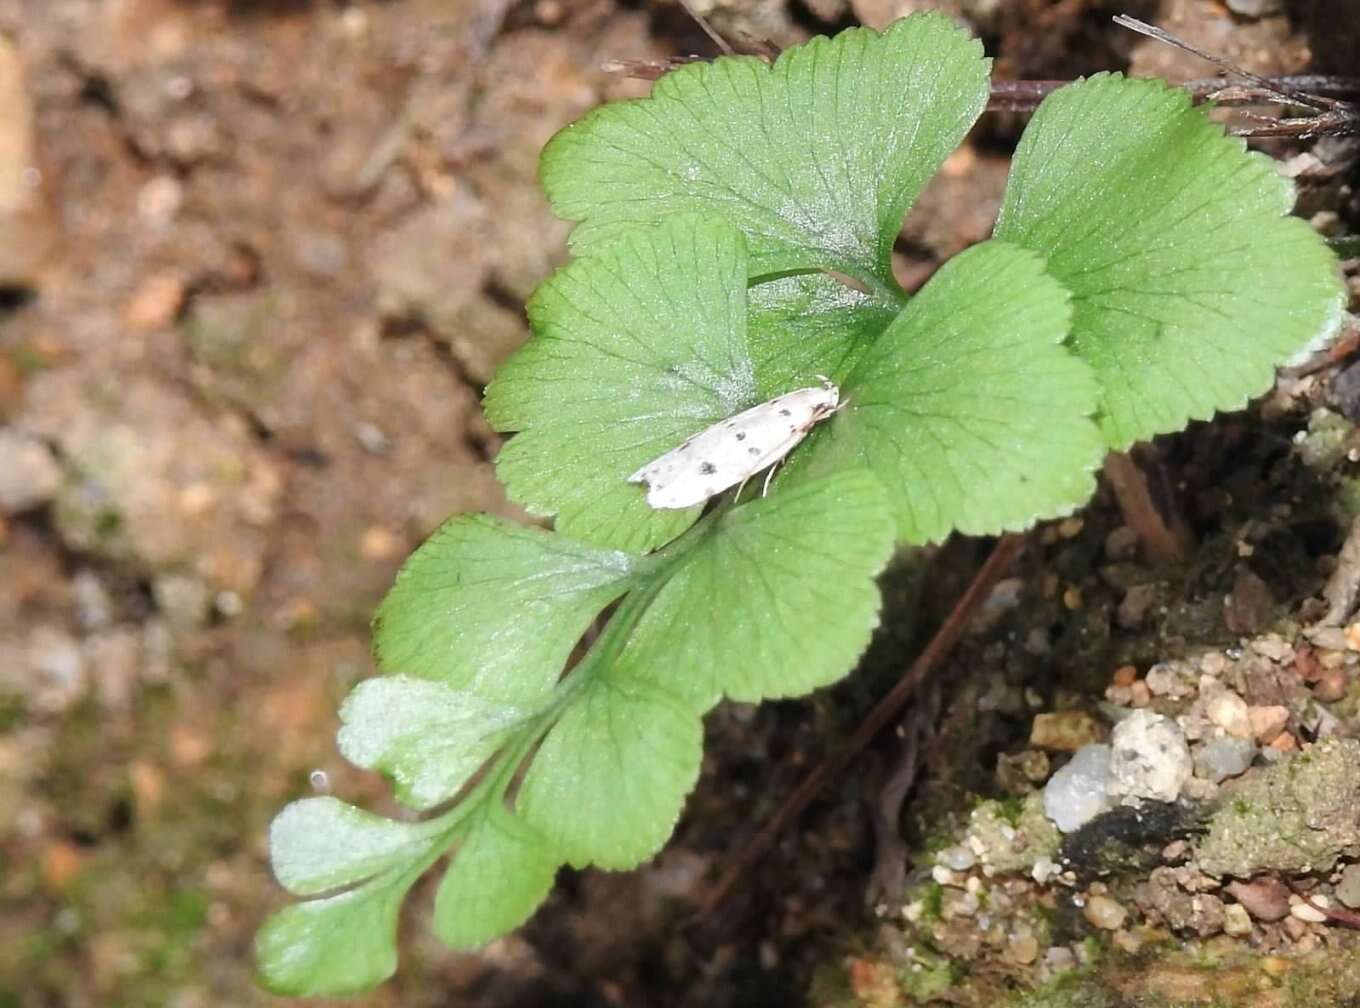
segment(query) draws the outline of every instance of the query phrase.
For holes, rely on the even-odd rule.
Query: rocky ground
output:
[[[536,152],[556,129],[604,99],[643,93],[647,84],[600,70],[602,60],[712,51],[674,5],[620,0],[317,0],[0,0],[0,1006],[270,1004],[250,980],[249,936],[279,896],[268,875],[263,834],[270,815],[321,771],[337,793],[384,808],[382,782],[347,768],[334,752],[335,702],[370,669],[366,622],[402,557],[447,514],[470,509],[512,514],[490,469],[498,441],[479,417],[480,387],[525,334],[522,301],[563,256],[563,234],[535,187]],[[907,1004],[912,996],[981,1006],[1032,988],[1092,1004],[1205,1003],[1229,990],[1240,1004],[1339,1003],[1360,893],[1356,801],[1360,628],[1345,602],[1345,533],[1360,507],[1360,370],[1344,362],[1286,379],[1261,407],[1167,440],[1157,459],[1195,541],[1184,567],[1152,566],[1105,493],[1083,515],[1039,530],[922,708],[943,728],[914,749],[917,785],[907,806],[883,802],[911,748],[888,740],[806,815],[716,916],[685,928],[700,883],[897,676],[926,625],[976,566],[977,544],[954,543],[889,577],[890,622],[858,676],[806,702],[724,707],[710,719],[706,773],[673,846],[651,867],[629,875],[570,874],[532,925],[478,955],[453,955],[429,938],[416,899],[398,978],[362,1004]],[[943,6],[980,30],[1002,76],[1054,79],[1111,67],[1197,78],[1204,64],[1110,26],[1116,10],[1149,18],[1263,73],[1353,67],[1360,22],[1344,0],[1280,4],[1262,0],[1102,3],[1097,0],[692,0],[725,34],[790,44],[821,30]],[[989,115],[912,212],[897,265],[909,287],[990,229],[1021,118]],[[1354,146],[1325,142],[1277,147],[1304,185],[1303,213],[1328,232],[1355,227]],[[1118,768],[1119,733],[1138,729],[1160,739],[1168,759],[1152,767]]]

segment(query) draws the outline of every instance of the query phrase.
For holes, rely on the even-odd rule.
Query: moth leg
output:
[[[733,503],[738,502],[745,487],[750,478],[749,474],[747,477],[743,478],[737,487],[737,489],[732,499]]]
[[[762,487],[761,494],[762,498],[766,496],[770,484],[775,473],[782,463],[782,458],[771,465],[767,471]]]

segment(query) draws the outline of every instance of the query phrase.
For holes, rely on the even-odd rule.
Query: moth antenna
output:
[[[677,0],[678,4],[701,29],[720,49],[724,55],[735,55],[735,50],[709,23],[692,5],[690,0]]]
[[[1128,15],[1120,14],[1114,16],[1113,21],[1120,26],[1196,56],[1219,67],[1229,73],[1250,81],[1273,94],[1279,95],[1303,107],[1318,110],[1332,109],[1335,104],[1332,100],[1309,94],[1273,81],[1196,47],[1165,30]]]

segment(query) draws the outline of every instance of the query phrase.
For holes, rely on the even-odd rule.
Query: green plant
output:
[[[343,706],[339,748],[353,763],[389,774],[399,801],[426,817],[391,821],[323,796],[289,804],[270,830],[277,878],[303,901],[278,912],[259,933],[257,952],[264,982],[279,992],[321,994],[367,989],[394,970],[396,915],[412,881],[453,850],[435,898],[434,929],[451,946],[472,947],[519,925],[545,897],[560,863],[626,869],[653,855],[669,836],[701,762],[701,716],[720,700],[803,695],[851,669],[878,620],[876,577],[897,544],[1023,528],[1082,505],[1105,452],[1243,403],[1269,385],[1274,366],[1332,333],[1342,302],[1334,259],[1305,223],[1288,217],[1292,186],[1165,84],[1102,74],[1059,90],[1040,107],[1018,149],[995,237],[955,257],[909,300],[891,276],[891,249],[907,208],[986,105],[989,66],[978,43],[941,16],[916,15],[880,33],[858,28],[787,51],[771,66],[745,56],[690,66],[661,79],[650,98],[607,105],[560,132],[543,152],[542,182],[558,214],[574,222],[573,260],[540,287],[528,307],[534,338],[500,370],[485,397],[490,422],[513,436],[497,463],[512,498],[555,523],[551,533],[477,515],[452,519],[410,557],[374,620],[375,655],[386,675],[360,683]],[[652,511],[627,474],[697,431],[781,392],[812,383],[829,374],[850,402],[791,455],[768,496],[730,494],[708,510]],[[588,647],[582,637],[613,607]]]

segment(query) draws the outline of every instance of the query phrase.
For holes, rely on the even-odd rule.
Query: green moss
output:
[[[24,700],[16,694],[0,694],[0,734],[8,733],[23,725],[26,721]]]
[[[965,974],[961,966],[944,956],[920,955],[917,961],[898,971],[897,978],[902,991],[918,1002],[924,1002],[939,997],[962,981]]]
[[[20,344],[9,349],[7,355],[10,362],[21,375],[28,376],[47,369],[52,365],[47,357],[31,346],[26,344]]]
[[[996,801],[997,812],[1003,820],[1013,827],[1019,827],[1026,808],[1025,796],[1020,795],[1002,797]]]
[[[1060,974],[1034,990],[1018,995],[1008,1003],[1007,1008],[1113,1008],[1118,1003],[1115,998],[1088,969],[1075,969]]]
[[[939,920],[941,916],[943,900],[943,887],[932,881],[926,887],[921,896],[922,910],[921,923]]]
[[[96,536],[99,540],[106,541],[115,539],[123,528],[123,520],[121,515],[117,510],[110,508],[102,508],[93,514],[92,525]]]
[[[1353,811],[1360,802],[1360,740],[1325,739],[1307,752],[1285,758],[1276,765],[1252,772],[1235,782],[1210,820],[1196,859],[1208,874],[1247,877],[1262,871],[1306,873],[1329,869],[1344,852],[1360,845],[1360,826]]]

